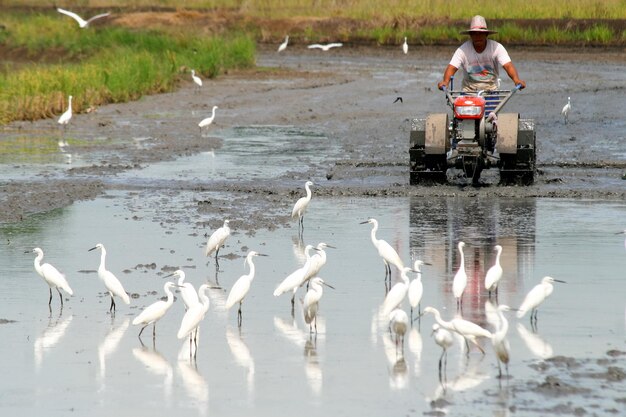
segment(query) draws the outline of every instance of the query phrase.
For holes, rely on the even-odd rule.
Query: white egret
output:
[[[278,54],[279,53],[283,51],[287,48],[289,37],[290,36],[286,36],[284,42],[280,44],[277,50]]]
[[[197,335],[199,326],[208,311],[210,306],[210,302],[205,290],[210,289],[208,284],[204,284],[199,287],[198,292],[199,302],[189,308],[183,317],[181,324],[177,333],[177,338],[182,339],[189,336],[190,356],[192,351],[194,358],[197,353]],[[195,349],[192,346],[192,340],[194,341]]]
[[[432,334],[436,343],[442,348],[442,353],[439,359],[439,378],[442,382],[442,362],[443,364],[444,373],[447,366],[447,351],[453,344],[454,340],[452,334],[448,330],[444,328],[438,323],[434,323],[432,327]]]
[[[333,289],[335,288],[328,284],[320,277],[315,277],[311,279],[309,288],[303,300],[303,311],[305,323],[310,325],[310,332],[311,334],[313,329],[312,324],[315,320],[314,329],[317,334],[317,314],[319,307],[319,302],[323,294],[323,285]]]
[[[193,81],[196,85],[196,90],[198,90],[202,87],[203,83],[201,78],[197,76],[194,69],[192,69],[191,72],[192,79]]]
[[[212,113],[211,116],[206,118],[199,122],[198,127],[199,125],[200,131],[204,127],[211,125],[213,123],[216,113],[216,109],[218,109],[218,105],[214,105],[212,109]]]
[[[408,289],[408,295],[409,301],[411,308],[411,316],[412,318],[413,310],[417,307],[418,309],[418,317],[420,313],[419,307],[423,294],[423,284],[421,278],[422,276],[420,267],[426,263],[420,260],[416,260],[414,263],[413,271],[416,272],[416,276],[410,283]]]
[[[241,327],[242,319],[242,313],[241,309],[243,301],[250,289],[251,284],[255,276],[255,266],[252,259],[256,256],[268,256],[254,251],[250,251],[246,257],[245,262],[249,267],[249,273],[240,277],[234,284],[227,298],[225,308],[230,309],[234,304],[239,303],[238,316],[238,326]]]
[[[402,45],[402,49],[404,54],[407,54],[408,52],[408,48],[407,37],[404,37],[404,43]]]
[[[323,51],[328,51],[332,48],[334,48],[343,46],[343,44],[341,43],[331,43],[327,44],[314,44],[308,45],[308,49],[320,49]]]
[[[491,293],[495,291],[496,297],[497,300],[497,292],[499,281],[501,280],[503,273],[503,269],[500,263],[500,257],[503,249],[501,245],[496,245],[494,248],[497,252],[495,263],[487,272],[485,279],[485,287],[488,291],[489,297],[491,297]]]
[[[307,196],[299,198],[293,207],[291,216],[293,219],[298,218],[299,222],[299,234],[302,235],[304,227],[303,225],[304,215],[306,211],[311,200],[312,195],[310,187],[315,184],[311,181],[306,181],[305,185],[306,195]]]
[[[564,123],[567,124],[568,122],[568,117],[569,113],[571,110],[571,101],[569,96],[567,102],[562,109],[561,113],[564,117]]]
[[[34,261],[34,267],[36,271],[45,281],[49,287],[49,306],[51,306],[52,296],[52,288],[55,288],[59,294],[61,305],[63,307],[63,298],[60,289],[63,289],[68,295],[73,295],[73,291],[70,287],[64,275],[55,268],[55,267],[48,263],[40,264],[44,256],[43,250],[39,248],[35,248],[31,251],[37,255]]]
[[[181,296],[186,311],[193,305],[197,304],[199,301],[198,294],[192,284],[188,282],[185,282],[186,275],[183,271],[179,269],[168,275],[163,278],[173,277],[171,276],[178,277],[177,285],[181,294]]]
[[[141,335],[145,328],[151,324],[153,324],[153,340],[155,339],[156,333],[155,328],[157,320],[158,321],[162,318],[172,305],[174,301],[174,297],[171,288],[177,285],[172,282],[166,282],[163,287],[167,297],[167,301],[160,300],[155,302],[144,309],[132,322],[133,325],[143,325],[139,333],[138,337],[141,341]]]
[[[410,267],[402,267],[400,276],[402,280],[393,285],[386,295],[383,303],[381,311],[384,317],[388,315],[396,308],[400,307],[406,296],[409,289],[409,283],[408,272],[413,271]]]
[[[383,259],[385,267],[385,280],[388,275],[391,279],[391,269],[390,264],[395,266],[400,270],[404,269],[404,264],[397,252],[391,245],[384,240],[376,238],[376,233],[378,229],[378,221],[372,217],[367,220],[359,224],[364,224],[368,223],[373,225],[371,232],[371,240],[378,252],[378,253]]]
[[[57,123],[61,125],[65,128],[71,119],[72,117],[72,102],[73,96],[69,94],[69,99],[68,108],[59,118]]]
[[[109,311],[115,312],[116,306],[114,299],[114,296],[120,297],[125,304],[130,305],[130,299],[123,287],[120,281],[116,278],[114,274],[107,270],[105,265],[106,253],[105,247],[100,242],[97,245],[89,250],[90,251],[97,249],[101,249],[101,259],[98,271],[98,276],[103,282],[111,298],[111,303]]]
[[[336,248],[330,245],[323,242],[321,242],[315,248],[316,252],[311,256],[309,262],[309,266],[300,285],[301,287],[306,282],[319,273],[321,269],[326,263],[327,258],[326,253],[324,249],[329,248]]]
[[[389,315],[389,325],[392,331],[396,336],[396,346],[404,343],[404,336],[408,330],[409,324],[409,318],[405,311],[396,307]]]
[[[205,249],[205,255],[206,257],[210,256],[214,251],[215,253],[216,269],[218,266],[218,254],[220,249],[224,244],[231,232],[229,225],[229,220],[225,219],[222,227],[221,227],[212,233],[207,242]]]
[[[460,317],[456,317],[449,321],[444,321],[441,317],[440,312],[435,308],[429,306],[424,309],[424,313],[433,313],[438,324],[447,330],[455,332],[465,338],[466,342],[470,342],[476,346],[484,355],[486,351],[477,343],[477,337],[485,337],[491,339],[493,336],[491,332],[472,322],[464,319]]]
[[[506,337],[508,331],[509,325],[508,321],[504,315],[504,312],[511,310],[509,306],[505,305],[499,305],[497,310],[500,321],[498,328],[493,334],[492,340],[491,339],[498,362],[499,373],[499,377],[502,377],[501,367],[500,363],[504,364],[508,377],[508,365],[510,358],[510,345]]]
[[[460,255],[460,263],[459,268],[453,279],[453,294],[457,302],[457,311],[461,308],[462,301],[462,297],[466,287],[467,283],[467,275],[465,269],[464,255],[463,248],[466,244],[462,241],[458,243],[458,248]]]
[[[546,298],[550,296],[554,289],[553,284],[555,282],[565,283],[565,281],[555,279],[549,276],[546,276],[542,278],[541,282],[531,289],[527,294],[517,312],[517,317],[522,318],[530,309],[531,313],[530,318],[531,326],[533,326],[533,317],[536,326],[537,316],[537,308]]]
[[[58,12],[68,16],[76,20],[80,27],[81,28],[87,28],[91,22],[96,20],[110,15],[110,12],[105,13],[96,15],[92,17],[87,20],[85,20],[81,17],[75,13],[70,11],[59,8],[56,8]]]
[[[297,290],[303,282],[307,274],[307,272],[310,267],[310,261],[311,257],[310,252],[314,247],[311,245],[306,245],[304,253],[305,251],[306,260],[304,265],[293,272],[284,279],[277,287],[273,293],[275,297],[279,296],[285,292],[292,291],[293,295],[291,301],[292,309],[292,313],[294,308],[295,296]]]

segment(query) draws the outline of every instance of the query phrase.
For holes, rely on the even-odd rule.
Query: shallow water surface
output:
[[[177,199],[141,199],[134,193],[116,192],[94,201],[83,202],[0,229],[4,246],[0,258],[6,282],[0,301],[0,318],[16,321],[0,325],[3,341],[0,356],[6,377],[0,384],[5,395],[0,408],[13,415],[67,415],[71,411],[92,415],[143,415],[184,412],[190,415],[266,415],[302,413],[309,415],[345,415],[420,414],[437,410],[455,415],[497,414],[533,415],[532,411],[566,404],[619,409],[625,391],[609,386],[601,398],[547,396],[533,392],[532,383],[553,374],[572,384],[557,368],[537,372],[536,366],[561,355],[580,360],[604,358],[610,349],[623,349],[626,254],[623,236],[616,235],[615,222],[626,214],[624,202],[540,200],[407,199],[316,198],[305,221],[304,243],[328,242],[337,248],[327,250],[328,260],[320,275],[337,290],[326,289],[322,298],[317,336],[309,334],[296,301],[295,318],[290,315],[289,296],[272,297],[273,288],[302,262],[302,243],[298,241],[295,227],[249,233],[236,229],[220,254],[220,271],[203,257],[204,231],[184,222],[169,224],[162,220],[163,212],[190,196],[183,192]],[[393,245],[407,262],[418,258],[433,264],[422,267],[425,291],[422,306],[433,305],[448,319],[456,309],[450,285],[459,263],[456,242],[465,241],[465,264],[470,278],[463,302],[463,316],[489,328],[484,305],[488,297],[481,285],[485,271],[494,261],[493,245],[503,245],[502,263],[505,273],[498,295],[499,302],[518,307],[525,293],[546,274],[564,280],[540,309],[537,332],[532,331],[527,317],[520,320],[510,313],[511,378],[499,380],[496,359],[488,341],[481,341],[487,352],[484,357],[474,348],[467,357],[460,342],[450,348],[445,384],[439,382],[437,364],[441,351],[429,335],[433,319],[429,314],[416,321],[399,348],[377,311],[385,295],[383,264],[370,242],[370,224],[358,224],[369,216],[380,220],[379,236]],[[201,327],[196,361],[190,360],[187,342],[174,337],[184,311],[179,299],[157,326],[156,344],[152,344],[150,327],[144,333],[142,346],[130,321],[145,306],[161,297],[165,274],[179,266],[196,287],[207,280],[217,287],[210,291],[211,307]],[[48,261],[66,273],[75,293],[60,310],[58,295],[53,293],[52,312],[47,311],[48,289],[32,268],[33,254],[23,252],[40,245]],[[108,315],[109,299],[95,273],[100,255],[86,250],[101,241],[108,249],[107,268],[118,276],[129,293],[137,295],[128,307],[118,300],[116,316]],[[227,291],[244,271],[243,258],[250,248],[270,256],[255,258],[256,278],[244,303],[242,329],[237,329],[236,312],[223,309]],[[624,356],[615,365],[624,367]]]

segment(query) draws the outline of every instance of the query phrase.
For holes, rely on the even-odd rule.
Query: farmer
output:
[[[449,84],[451,78],[461,67],[465,73],[461,89],[466,92],[476,92],[482,90],[498,90],[498,65],[502,66],[515,85],[521,84],[522,89],[526,87],[525,81],[521,80],[505,48],[498,42],[487,39],[487,35],[498,32],[489,30],[484,17],[477,15],[472,18],[469,30],[460,33],[469,34],[471,39],[460,46],[455,52],[443,75],[443,80],[438,83],[438,88],[441,89]]]

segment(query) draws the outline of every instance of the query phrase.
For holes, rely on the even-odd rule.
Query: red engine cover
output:
[[[454,101],[454,109],[455,117],[461,119],[478,119],[482,118],[484,114],[485,104],[485,100],[483,97],[473,96],[459,96]]]

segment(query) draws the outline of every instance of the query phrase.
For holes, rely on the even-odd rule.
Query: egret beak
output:
[[[326,246],[327,248],[331,248],[336,249],[336,247],[328,244]]]
[[[566,281],[555,279],[553,279],[554,282],[565,283],[566,283]]]
[[[423,262],[423,266],[424,265],[432,266],[434,264],[427,262]]]
[[[94,247],[90,249],[87,251],[92,251],[98,248],[96,247]]]
[[[324,285],[332,289],[335,289],[335,287],[331,286],[332,285],[325,283],[327,282],[323,282],[323,286]]]
[[[369,223],[369,220],[361,222],[358,224],[365,224]]]
[[[166,278],[171,277],[175,275],[175,273],[170,273],[172,274],[169,274],[163,277]]]
[[[257,253],[257,256],[263,256],[267,257],[270,255],[265,254]]]

